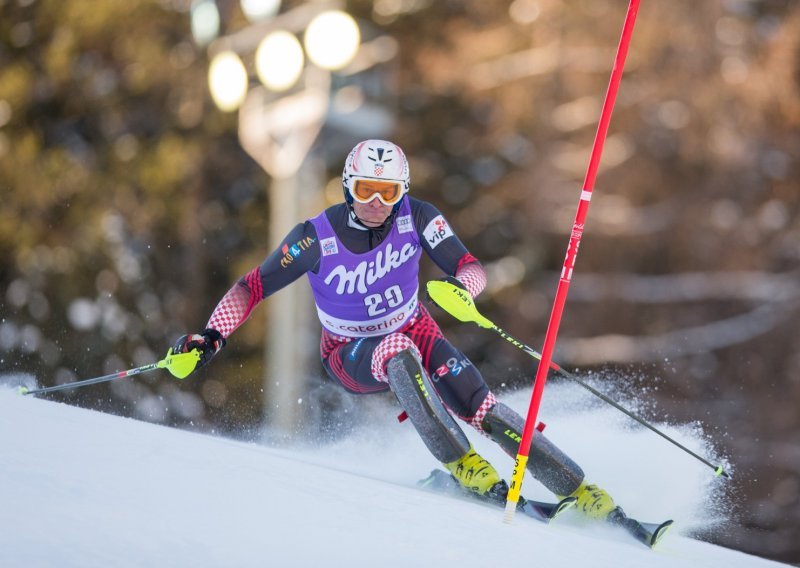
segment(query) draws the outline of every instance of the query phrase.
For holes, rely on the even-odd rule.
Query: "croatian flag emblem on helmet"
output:
[[[372,147],[370,151],[369,159],[374,162],[374,177],[382,177],[384,172],[384,166],[386,162],[392,161],[391,154],[394,152],[390,149],[379,147]]]

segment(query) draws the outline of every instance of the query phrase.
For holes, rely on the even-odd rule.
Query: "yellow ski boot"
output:
[[[584,481],[571,495],[577,498],[576,509],[593,519],[604,520],[616,507],[614,502],[610,495],[604,490],[593,484],[588,484]]]
[[[445,467],[460,484],[466,489],[479,495],[485,496],[488,493],[499,483],[503,483],[499,475],[493,466],[487,461],[475,452],[474,448],[470,445],[470,449],[460,458],[456,461],[444,464]]]

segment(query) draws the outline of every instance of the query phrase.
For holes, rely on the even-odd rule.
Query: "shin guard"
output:
[[[387,377],[391,389],[408,415],[423,441],[433,455],[441,462],[448,463],[456,461],[469,451],[470,443],[464,433],[443,405],[419,359],[409,350],[403,350],[390,359],[387,366]]]
[[[535,430],[527,468],[548,490],[559,496],[571,495],[580,485],[584,477],[583,470],[540,432]],[[486,414],[481,423],[482,430],[511,456],[516,458],[525,422],[520,415],[504,404],[498,402]]]

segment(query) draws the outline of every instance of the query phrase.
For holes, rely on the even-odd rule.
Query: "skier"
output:
[[[327,373],[350,393],[361,394],[392,391],[430,451],[466,489],[494,500],[505,499],[508,488],[493,466],[477,453],[451,413],[499,444],[506,453],[515,457],[524,423],[520,415],[495,398],[475,365],[444,336],[426,308],[418,302],[418,268],[423,250],[446,275],[445,279],[467,291],[474,299],[486,286],[486,274],[477,259],[470,254],[439,211],[432,204],[409,197],[409,167],[403,151],[391,141],[369,140],[357,144],[346,159],[343,172],[344,201],[293,228],[278,249],[233,285],[217,305],[202,333],[181,336],[175,343],[173,352],[201,351],[198,367],[207,364],[262,300],[305,274],[309,279],[322,329],[321,358]],[[605,519],[616,506],[606,491],[586,482],[582,469],[537,430],[527,466],[533,476],[558,497],[577,496],[577,508],[592,518]]]

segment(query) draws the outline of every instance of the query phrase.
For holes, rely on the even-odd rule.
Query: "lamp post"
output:
[[[209,86],[213,100],[220,110],[228,112],[238,111],[238,135],[242,147],[270,175],[269,200],[270,243],[273,248],[294,245],[280,241],[296,223],[316,213],[321,206],[324,166],[315,161],[309,163],[307,157],[327,120],[336,115],[331,109],[333,79],[361,73],[393,55],[386,52],[387,36],[382,36],[368,45],[362,44],[359,26],[351,16],[341,10],[338,1],[310,2],[277,15],[279,0],[242,0],[243,12],[260,14],[245,28],[207,43],[210,57]],[[267,329],[265,349],[264,416],[269,438],[292,438],[298,435],[298,425],[311,362],[318,357],[318,330],[313,313],[313,303],[307,282],[303,281],[286,288],[267,301]],[[392,120],[370,108],[376,134],[386,134]],[[208,5],[216,5],[213,0],[195,0],[193,7],[213,24],[215,20]]]

